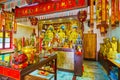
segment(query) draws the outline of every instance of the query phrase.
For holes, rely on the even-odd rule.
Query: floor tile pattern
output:
[[[83,64],[84,62],[83,67],[84,65],[84,71],[82,77],[77,76],[76,79],[77,80],[110,80],[106,73],[106,72],[103,67],[98,63],[100,62],[92,61],[84,61]],[[57,80],[72,80],[74,74],[69,72],[59,71],[58,69],[57,74]],[[53,78],[52,80],[54,80]]]

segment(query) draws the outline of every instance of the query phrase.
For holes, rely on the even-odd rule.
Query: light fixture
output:
[[[52,20],[49,20],[49,22],[52,22]]]
[[[70,17],[69,19],[71,20],[74,19]]]
[[[59,19],[59,21],[62,21],[62,19]]]
[[[44,24],[46,21],[43,21]]]

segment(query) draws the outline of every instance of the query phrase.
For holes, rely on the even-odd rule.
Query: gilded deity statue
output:
[[[69,41],[73,43],[74,44],[75,44],[78,37],[77,28],[78,27],[73,27],[71,31],[70,32],[69,37]]]
[[[103,55],[106,56],[108,55],[109,50],[111,47],[110,38],[105,38],[104,41],[104,46]]]
[[[116,59],[117,49],[117,41],[116,37],[112,37],[112,39],[110,43],[111,43],[111,46],[108,52],[107,57],[112,59]],[[107,47],[109,47],[108,44]]]
[[[107,56],[107,57],[111,59],[115,59],[116,57],[116,53],[118,52],[114,51],[112,50],[114,49],[110,48],[108,53]]]
[[[36,40],[36,36],[35,29],[33,29],[33,31],[31,35],[30,36],[30,44],[31,46],[35,46],[36,44],[35,45]]]
[[[54,26],[50,25],[45,33],[43,41],[44,41],[45,46],[50,46],[50,44],[52,41],[54,36],[53,35],[53,27]]]
[[[58,36],[60,43],[64,43],[65,39],[65,34],[63,30],[61,28],[58,33]]]
[[[52,31],[48,29],[47,32],[48,37],[50,41],[53,39],[53,32]]]
[[[117,41],[116,37],[112,37],[112,39],[111,43],[113,51],[117,51]]]

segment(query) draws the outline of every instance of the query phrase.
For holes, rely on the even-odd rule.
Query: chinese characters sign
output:
[[[31,16],[39,15],[46,14],[54,12],[62,11],[69,10],[77,8],[86,7],[87,3],[87,0],[63,0],[65,1],[51,2],[43,4],[39,4],[37,5],[31,6],[20,8],[16,8],[15,11],[15,17],[18,18],[22,17]]]

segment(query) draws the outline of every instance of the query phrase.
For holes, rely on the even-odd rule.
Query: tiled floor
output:
[[[81,77],[77,77],[76,80],[110,80],[102,66],[97,62],[93,61],[84,61],[84,65],[83,63],[84,69],[83,76]],[[72,73],[60,71],[58,69],[57,74],[57,80],[72,80],[74,74]],[[52,80],[54,80],[53,78]]]

